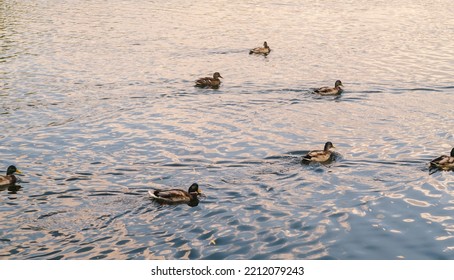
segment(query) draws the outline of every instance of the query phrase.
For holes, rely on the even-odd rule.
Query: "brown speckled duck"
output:
[[[302,163],[319,162],[326,162],[332,159],[332,153],[329,149],[335,148],[332,142],[326,142],[323,150],[315,150],[311,151],[302,158]]]
[[[212,88],[217,88],[220,86],[221,82],[219,78],[223,78],[218,71],[213,74],[213,77],[207,77],[201,78],[195,81],[195,86],[205,88],[205,87]]]
[[[4,186],[13,185],[15,184],[17,180],[13,173],[16,173],[21,174],[21,172],[13,165],[12,165],[8,167],[6,174],[6,176],[0,175],[0,186]]]
[[[328,87],[322,87],[318,89],[314,90],[314,92],[319,94],[322,95],[336,95],[341,94],[343,90],[342,90],[341,86],[343,86],[342,82],[339,80],[338,79],[335,83],[335,84],[334,88]]]
[[[430,167],[432,168],[436,168],[442,170],[448,171],[450,170],[454,171],[454,147],[451,151],[450,156],[446,155],[443,155],[435,159],[430,162]]]
[[[249,54],[258,54],[265,55],[265,56],[269,54],[271,50],[266,41],[265,41],[263,45],[263,47],[258,47],[254,48],[249,51]]]
[[[194,206],[198,204],[198,196],[202,194],[201,189],[200,191],[198,183],[193,183],[187,191],[180,189],[160,190],[148,191],[150,198],[162,204],[181,204],[185,203],[191,206]]]

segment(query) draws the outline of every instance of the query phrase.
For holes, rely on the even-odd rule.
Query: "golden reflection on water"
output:
[[[421,217],[428,220],[432,222],[439,223],[443,223],[444,221],[453,219],[452,217],[448,216],[436,216],[429,213],[421,213]]]
[[[431,204],[425,201],[418,200],[409,198],[405,198],[404,201],[413,206],[420,207],[427,207],[431,206]]]

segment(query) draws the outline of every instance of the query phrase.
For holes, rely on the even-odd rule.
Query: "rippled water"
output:
[[[22,172],[19,190],[0,190],[0,259],[454,259],[454,172],[429,173],[427,162],[441,154],[447,154],[454,145],[454,42],[454,4],[451,0],[430,1],[295,1],[207,1],[198,4],[183,1],[28,1],[0,0],[0,168],[15,164]],[[197,205],[159,206],[148,199],[147,191],[153,188],[187,187],[197,181],[207,197]],[[330,165],[300,165],[299,158],[311,149],[321,149],[327,140],[335,143],[338,159]],[[333,84],[336,79],[342,80],[346,90],[340,98],[314,96],[309,89]],[[193,88],[193,80],[219,71],[224,78],[219,90]],[[273,50],[267,58],[247,54],[249,49],[261,45],[265,39]]]

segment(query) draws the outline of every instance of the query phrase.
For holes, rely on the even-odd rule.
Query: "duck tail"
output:
[[[301,161],[302,164],[307,164],[311,163],[311,157],[308,155],[307,155],[303,157]]]
[[[155,195],[155,191],[153,191],[149,190],[148,193],[150,198],[155,199],[159,198]]]

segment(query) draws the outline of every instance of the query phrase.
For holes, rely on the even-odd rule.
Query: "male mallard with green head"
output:
[[[213,77],[207,77],[201,78],[195,81],[195,86],[198,87],[202,87],[217,88],[220,86],[221,82],[219,78],[223,78],[218,71],[213,74]]]
[[[446,155],[443,155],[435,159],[430,162],[430,167],[433,168],[437,168],[441,170],[447,170],[445,171],[453,170],[454,172],[454,147],[451,151],[450,156]]]
[[[336,95],[341,94],[343,90],[342,90],[341,86],[343,86],[342,82],[339,80],[338,79],[335,83],[335,84],[334,88],[328,87],[322,87],[315,90],[313,91],[321,95]]]
[[[265,41],[263,45],[263,47],[258,47],[254,48],[249,51],[249,54],[260,54],[265,55],[265,56],[269,54],[271,50],[266,41]]]
[[[302,163],[319,162],[325,162],[329,161],[332,157],[332,153],[329,149],[335,148],[332,142],[326,142],[323,150],[315,150],[311,151],[302,158]]]
[[[6,176],[0,175],[0,186],[10,185],[14,185],[15,184],[17,180],[13,173],[16,173],[21,174],[20,170],[19,170],[13,165],[12,165],[8,167],[6,174]]]
[[[198,183],[193,183],[187,191],[180,189],[160,190],[148,191],[150,198],[160,203],[167,204],[178,204],[183,203],[190,204],[198,201],[198,196],[202,194],[201,189],[200,191]]]

